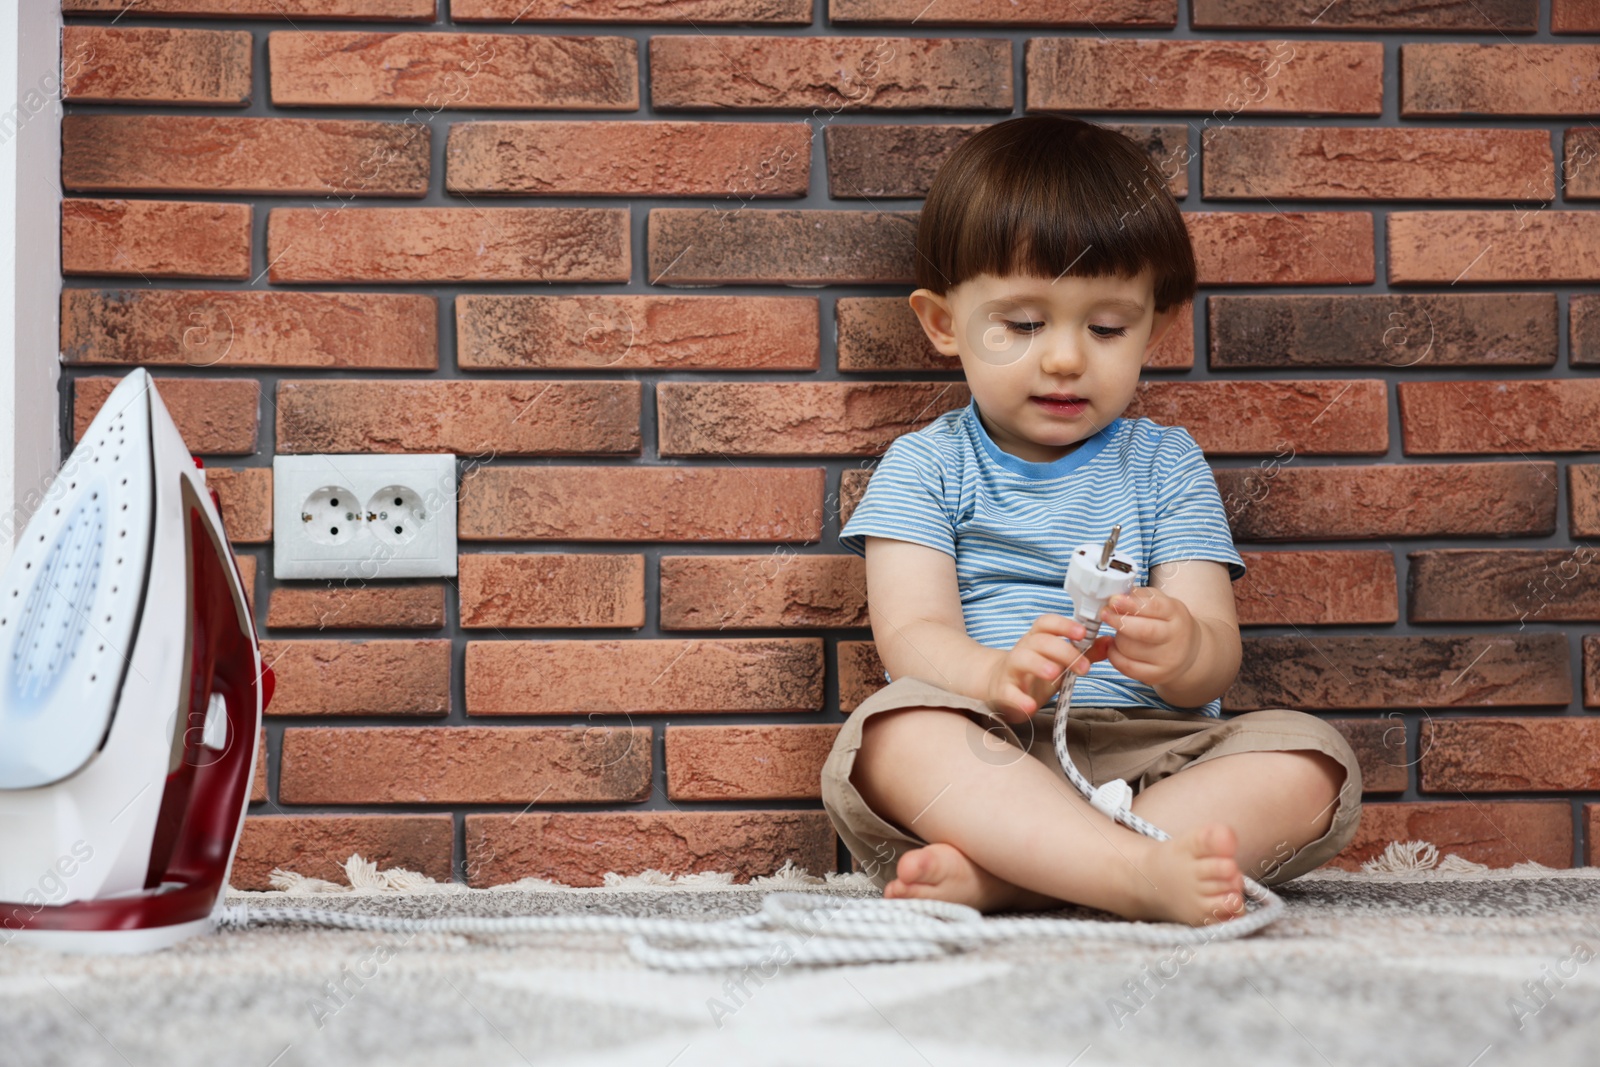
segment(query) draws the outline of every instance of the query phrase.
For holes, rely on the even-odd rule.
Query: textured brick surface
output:
[[[769,554],[737,556],[663,556],[660,560],[660,626],[662,630],[778,628],[803,629],[869,626],[864,560],[852,554],[799,554],[783,546]]]
[[[437,629],[445,625],[445,591],[443,582],[359,583],[346,586],[331,583],[319,586],[279,585],[272,590],[268,606],[267,625],[273,628],[296,629],[343,629],[366,628]]]
[[[120,14],[135,6],[141,15],[200,16],[214,18],[243,18],[256,17],[296,19],[430,21],[435,17],[438,0],[62,0],[62,9],[66,14],[97,13]]]
[[[1256,466],[1214,470],[1236,541],[1347,539],[1431,536],[1546,536],[1554,531],[1558,495],[1555,462],[1538,461],[1444,464],[1300,465],[1298,460],[1274,458]]]
[[[637,454],[640,449],[640,382],[548,382],[423,380],[401,382],[342,380],[279,380],[276,397],[276,440],[279,453],[383,453],[450,452],[473,454],[542,455]]]
[[[1555,164],[1548,134],[1542,130],[1488,129],[1439,129],[1231,125],[1216,128],[1205,151],[1203,192],[1206,199],[1529,199],[1530,189],[1552,188]]]
[[[1443,549],[1408,553],[1408,601],[1410,622],[1516,622],[1520,626],[1530,622],[1600,621],[1600,549],[1585,544],[1569,549]]]
[[[73,25],[62,28],[62,54],[64,58],[63,99],[75,103],[110,103],[244,106],[251,98],[251,36],[250,32],[168,28]]]
[[[1402,792],[1408,784],[1409,776],[1405,723],[1385,718],[1337,719],[1328,718],[1328,722],[1343,734],[1356,753],[1361,772],[1364,797],[1376,794]]]
[[[1446,115],[1593,115],[1600,111],[1600,80],[1593,75],[1600,66],[1600,45],[1571,43],[1551,44],[1519,43],[1501,44],[1425,43],[1400,45],[1400,116],[1406,118]]]
[[[278,30],[266,35],[272,102],[279,106],[332,106],[443,109],[567,109],[631,111],[639,107],[638,45],[632,38],[613,36],[476,33],[385,33]]]
[[[1512,211],[1392,212],[1388,218],[1388,255],[1390,284],[1472,283],[1501,282],[1535,283],[1600,281],[1600,212],[1551,209],[1538,210],[1530,205]]]
[[[253,379],[179,378],[154,377],[154,386],[189,451],[198,455],[223,455],[246,454],[255,452],[259,418],[260,383]],[[79,376],[74,379],[73,424],[74,441],[80,441],[93,418],[119,381],[121,377]]]
[[[247,604],[253,612],[255,600],[255,585],[257,569],[256,558],[252,555],[234,553],[234,560],[239,569]]]
[[[452,125],[447,146],[446,188],[453,192],[508,194],[626,196],[736,196],[742,201],[760,197],[804,197],[809,186],[811,129],[804,123],[673,122],[632,121],[626,122],[536,122],[465,122]]]
[[[1057,111],[1212,112],[1221,107],[1226,113],[1379,115],[1382,101],[1383,45],[1375,41],[1169,40],[1085,35],[1032,38],[1025,51],[1028,108]]]
[[[438,365],[437,302],[430,296],[414,294],[67,288],[62,291],[61,352],[63,364],[184,365],[195,367],[249,367],[435,370]]]
[[[842,641],[837,642],[839,712],[847,716],[862,701],[885,685],[884,668],[872,641]]]
[[[1387,31],[1448,31],[1482,33],[1533,33],[1538,27],[1538,0],[1371,0],[1360,4],[1340,3],[1331,6],[1317,0],[1298,0],[1289,4],[1274,0],[1191,0],[1191,25],[1201,29],[1288,29],[1312,31],[1369,29]]]
[[[807,284],[852,283],[903,284],[911,282],[917,212],[766,209],[743,211],[724,211],[696,208],[654,208],[649,211],[647,224],[648,270],[652,284],[772,283]]]
[[[1009,111],[1013,105],[1011,41],[991,38],[791,36],[662,34],[649,38],[650,99],[656,109],[825,109],[843,111],[912,109]]]
[[[452,878],[453,824],[449,814],[415,815],[253,815],[246,818],[229,883],[239,890],[269,890],[269,873],[275,867],[345,885],[349,884],[343,866],[353,853],[383,869],[402,867],[445,882]]]
[[[627,208],[502,207],[485,209],[442,207],[434,208],[272,208],[266,232],[270,282],[338,282],[511,281],[627,281],[631,271]]]
[[[1177,0],[1092,0],[1066,5],[1049,0],[1009,0],[1004,7],[982,0],[943,0],[933,5],[924,0],[827,0],[828,18],[833,25],[862,22],[948,26],[982,26],[1005,25],[1055,27],[1076,26],[1128,26],[1171,27],[1176,25]]]
[[[1595,0],[1552,0],[1551,31],[1558,34],[1577,33],[1600,33],[1600,3]]]
[[[1573,843],[1572,816],[1566,800],[1495,801],[1439,801],[1375,803],[1364,805],[1355,839],[1327,865],[1345,870],[1360,870],[1361,864],[1382,854],[1389,843],[1422,840],[1434,843],[1441,857],[1453,853],[1467,860],[1500,868],[1531,861],[1560,868],[1570,867]]]
[[[823,653],[821,638],[713,638],[693,640],[635,640],[469,641],[466,650],[466,708],[468,715],[601,714],[726,712],[750,714],[769,712],[816,712],[822,707]]]
[[[1574,537],[1600,537],[1600,464],[1574,462],[1567,465],[1569,514],[1569,536]]]
[[[1243,662],[1236,681],[1223,697],[1225,711],[1252,710],[1257,708],[1338,709],[1530,705],[1563,706],[1572,701],[1573,689],[1564,634],[1523,632],[1428,636],[1386,636],[1244,637]]]
[[[773,873],[788,860],[812,872],[835,869],[837,837],[824,811],[694,811],[686,812],[571,813],[473,814],[466,817],[465,834],[468,884],[487,887],[527,877],[545,878],[576,886],[601,886],[604,873],[637,874],[650,867],[673,875],[706,871],[733,872],[736,883]]]
[[[594,725],[567,727],[445,727],[289,728],[284,733],[279,792],[282,803],[309,804],[634,802],[647,799],[651,790],[650,728]]]
[[[1568,200],[1600,199],[1600,127],[1591,126],[1566,129],[1563,141],[1563,166],[1562,175],[1563,193]],[[1596,22],[1600,24],[1600,0],[1595,0]],[[1600,33],[1600,26],[1595,30]]]
[[[839,726],[797,724],[757,726],[671,726],[666,729],[665,749],[668,795],[670,800],[799,799],[819,798],[822,766],[829,754]]]
[[[251,207],[245,204],[65,198],[61,207],[61,258],[62,274],[136,276],[143,278],[209,278],[242,280],[250,277],[251,237]]]
[[[522,24],[543,22],[690,23],[790,24],[801,25],[810,23],[812,18],[812,0],[675,0],[643,6],[629,0],[590,0],[578,6],[568,0],[451,0],[450,15],[454,22],[514,22]]]
[[[1246,295],[1220,294],[1208,296],[1209,366],[1213,369],[1269,369],[1287,367],[1349,367],[1399,371],[1440,366],[1550,367],[1556,362],[1559,347],[1557,298],[1554,293],[1489,293],[1481,294]]]
[[[1346,624],[1390,625],[1398,619],[1398,590],[1393,554],[1387,550],[1316,550],[1240,551],[1247,568],[1245,576],[1232,584],[1239,625],[1288,626]]]
[[[1569,358],[1572,366],[1600,366],[1600,294],[1573,294],[1569,300]]]
[[[359,196],[423,197],[428,189],[431,128],[425,125],[351,120],[104,114],[65,116],[62,127],[62,179],[64,188],[77,191],[200,192],[329,194],[344,198]]]
[[[822,468],[728,468],[721,465],[695,468],[515,467],[480,466],[464,474],[459,487],[458,536],[461,540],[528,540],[758,542],[816,542],[821,536],[824,475]]]
[[[748,296],[463,294],[455,300],[458,366],[474,370],[529,368],[595,370],[775,370],[816,371],[820,365],[819,301],[816,297]]]
[[[1294,379],[1273,381],[1172,381],[1140,382],[1123,418],[1148,418],[1162,425],[1183,425],[1208,456],[1282,454],[1351,455],[1381,455],[1389,447],[1385,382],[1374,379]]]
[[[207,487],[216,490],[221,504],[221,514],[229,540],[234,543],[258,544],[270,542],[272,535],[272,467],[225,468],[208,466],[204,471]]]
[[[1600,451],[1600,381],[1587,379],[1502,381],[1480,380],[1401,382],[1397,387],[1403,446],[1407,455]]]
[[[1226,285],[1367,284],[1375,280],[1373,217],[1368,212],[1300,212],[1275,210],[1262,212],[1194,212],[1183,215],[1194,246],[1201,285]]]
[[[450,707],[450,640],[444,639],[384,640],[261,640],[261,659],[272,667],[277,677],[276,694],[267,712],[273,715],[444,715]]]
[[[458,584],[461,627],[468,628],[642,627],[645,622],[645,557],[637,553],[523,553],[464,553],[458,557]]]
[[[981,124],[886,123],[827,125],[823,131],[826,148],[829,195],[836,199],[895,197],[924,197],[938,169],[959,144],[985,126]],[[1180,199],[1188,192],[1188,165],[1191,155],[1187,141],[1187,128],[1180,124],[1147,125],[1143,124],[1098,123],[1122,133],[1149,154],[1152,166],[1151,183],[1164,181],[1173,196]],[[986,5],[989,14],[1000,15],[1000,9]],[[939,10],[952,7],[941,3]]]
[[[1600,790],[1600,720],[1571,718],[1497,717],[1441,720],[1434,724],[1433,742],[1420,759],[1420,789],[1425,792],[1498,792],[1532,790]]]

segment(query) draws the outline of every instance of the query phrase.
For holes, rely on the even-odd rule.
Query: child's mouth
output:
[[[1088,401],[1084,399],[1066,402],[1036,396],[1029,398],[1035,403],[1050,413],[1060,416],[1069,417],[1080,414],[1087,406]]]

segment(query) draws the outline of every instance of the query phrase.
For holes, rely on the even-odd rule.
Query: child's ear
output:
[[[1173,305],[1164,311],[1159,311],[1155,313],[1149,339],[1145,347],[1143,362],[1148,363],[1150,357],[1178,316],[1181,305]]]
[[[909,295],[908,302],[919,320],[929,340],[940,353],[949,356],[959,355],[954,329],[953,316],[947,299],[926,288],[919,288]]]

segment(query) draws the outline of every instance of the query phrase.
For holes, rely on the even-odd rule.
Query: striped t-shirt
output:
[[[838,542],[864,558],[866,534],[929,545],[955,558],[966,632],[981,645],[1010,650],[1042,613],[1072,616],[1072,601],[1064,586],[1072,552],[1083,543],[1103,544],[1113,524],[1122,524],[1115,551],[1135,559],[1136,585],[1149,586],[1150,567],[1172,561],[1198,558],[1226,563],[1232,581],[1247,571],[1234,545],[1216,480],[1198,445],[1185,428],[1120,417],[1054,462],[1030,462],[1001,450],[982,425],[973,399],[966,407],[944,413],[922,429],[899,436],[884,453]],[[1087,706],[1144,706],[1173,709],[1149,684],[1129,678],[1103,658],[1075,682],[1072,704]],[[1197,709],[1175,708],[1220,717],[1220,696]],[[1114,626],[1103,622],[1100,635],[1115,634]]]

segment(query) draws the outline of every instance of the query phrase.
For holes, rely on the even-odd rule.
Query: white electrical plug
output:
[[[1116,596],[1130,593],[1137,583],[1136,562],[1128,555],[1112,552],[1122,529],[1120,524],[1113,526],[1110,535],[1103,545],[1090,543],[1079,546],[1072,556],[1064,586],[1072,600],[1075,619],[1089,631],[1082,642],[1071,642],[1085,652],[1091,645],[1101,625],[1100,614],[1106,602]]]

